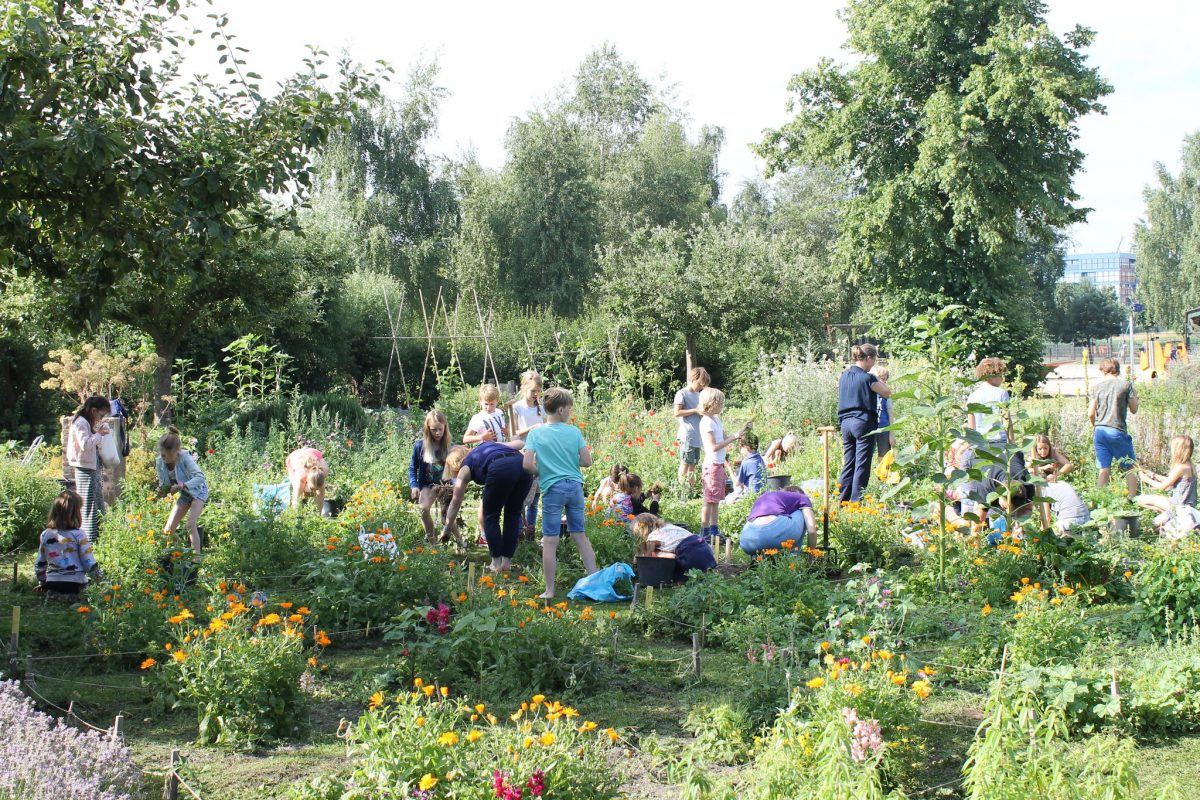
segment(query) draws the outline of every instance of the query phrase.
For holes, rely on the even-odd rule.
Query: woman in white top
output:
[[[509,428],[515,438],[525,439],[530,431],[546,423],[545,413],[541,401],[543,386],[542,378],[536,370],[528,370],[522,374],[520,391],[510,405],[510,417]],[[525,536],[532,538],[536,531],[537,510],[539,497],[539,482],[535,475],[523,512]]]
[[[82,499],[82,529],[93,543],[97,540],[99,516],[103,509],[102,486],[98,447],[101,437],[109,432],[109,426],[102,421],[111,411],[110,401],[98,395],[87,398],[70,423],[67,440],[67,462],[75,470],[75,489]]]

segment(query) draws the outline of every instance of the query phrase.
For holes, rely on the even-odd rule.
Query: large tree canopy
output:
[[[1138,293],[1151,319],[1157,324],[1170,328],[1181,325],[1185,311],[1200,305],[1200,131],[1185,137],[1182,155],[1182,167],[1178,176],[1173,176],[1162,163],[1156,165],[1158,185],[1145,187],[1144,196],[1147,208],[1145,221],[1139,223],[1135,232],[1137,252]]]
[[[1059,284],[1056,293],[1056,313],[1053,317],[1049,332],[1059,341],[1089,346],[1096,340],[1120,334],[1125,313],[1112,289],[1096,287],[1088,282]]]
[[[1026,0],[991,0],[969,3],[954,0],[852,0],[843,15],[849,30],[848,48],[863,58],[853,67],[840,67],[827,60],[791,79],[793,121],[769,133],[758,149],[773,170],[786,170],[796,165],[823,164],[842,168],[859,180],[859,190],[848,201],[837,254],[862,283],[886,291],[903,289],[915,309],[936,297],[1001,312],[1030,298],[1029,242],[1054,242],[1057,231],[1086,217],[1071,184],[1084,156],[1075,146],[1079,117],[1102,108],[1097,101],[1111,89],[1087,63],[1083,52],[1094,36],[1079,26],[1060,39],[1046,26],[1043,3]]]

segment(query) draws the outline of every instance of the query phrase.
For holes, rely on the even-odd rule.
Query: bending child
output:
[[[707,571],[715,569],[717,565],[715,556],[709,544],[702,538],[679,526],[667,523],[654,514],[644,513],[636,516],[632,525],[632,532],[639,545],[639,555],[669,556],[674,558],[675,581],[686,581],[689,570]]]
[[[159,455],[156,461],[156,470],[160,487],[158,493],[160,497],[170,494],[178,495],[164,528],[164,533],[173,535],[185,517],[190,533],[190,543],[194,556],[194,561],[199,561],[202,550],[202,542],[198,526],[198,520],[209,497],[209,491],[205,476],[197,466],[192,454],[182,448],[179,431],[173,427],[159,440]]]
[[[285,468],[292,487],[291,506],[298,507],[305,499],[312,498],[318,511],[322,510],[329,469],[321,451],[310,447],[293,450],[285,459]]]

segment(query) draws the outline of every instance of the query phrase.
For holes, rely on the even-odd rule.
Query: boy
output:
[[[479,395],[481,411],[472,417],[463,438],[463,443],[468,445],[486,441],[501,443],[505,442],[508,436],[508,429],[504,412],[499,410],[500,393],[497,386],[490,384],[485,384],[480,387]]]
[[[674,400],[674,416],[679,419],[677,434],[680,462],[677,477],[682,484],[693,474],[700,461],[702,446],[699,427],[701,414],[699,410],[699,393],[710,385],[710,376],[704,368],[696,367],[689,372],[687,386],[676,393]]]
[[[545,391],[543,401],[546,423],[529,431],[525,442],[524,469],[538,478],[542,497],[542,543],[545,590],[539,597],[547,600],[555,597],[556,555],[561,533],[561,521],[565,512],[567,530],[579,551],[586,573],[591,574],[596,571],[595,554],[585,531],[583,479],[581,468],[592,465],[592,456],[579,428],[568,423],[573,409],[573,396],[570,391],[556,387]]]
[[[1009,442],[1012,431],[1011,421],[1003,406],[1011,400],[1010,392],[1002,386],[1006,370],[1006,364],[1001,358],[989,357],[981,360],[975,369],[977,377],[980,382],[967,398],[968,404],[988,406],[989,411],[968,413],[967,420],[967,427],[974,430],[986,438],[990,443],[1001,444]]]
[[[1093,441],[1098,470],[1096,485],[1099,489],[1108,485],[1111,477],[1111,469],[1115,461],[1119,470],[1125,471],[1128,497],[1132,499],[1138,495],[1138,473],[1132,469],[1136,462],[1132,439],[1128,431],[1127,413],[1137,413],[1139,401],[1132,383],[1119,377],[1121,365],[1112,357],[1103,359],[1099,367],[1104,379],[1094,384],[1088,412],[1089,419],[1094,429]]]
[[[765,480],[766,467],[763,456],[758,453],[759,441],[757,435],[748,431],[743,437],[740,448],[743,458],[735,477],[735,488],[740,495],[746,491],[757,494],[762,491]]]

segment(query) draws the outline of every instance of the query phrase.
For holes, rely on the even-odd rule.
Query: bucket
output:
[[[791,475],[776,475],[767,477],[765,483],[767,491],[781,491],[791,483]]]
[[[1111,523],[1113,533],[1117,535],[1123,534],[1130,538],[1138,538],[1140,534],[1139,527],[1140,519],[1140,515],[1131,515],[1127,516],[1114,516]]]
[[[337,517],[344,509],[346,505],[346,500],[335,498],[333,499],[327,499],[323,501],[322,510],[322,515],[326,517]]]
[[[676,560],[672,558],[665,558],[654,556],[639,555],[636,559],[637,565],[637,582],[639,586],[656,588],[666,585],[671,585],[674,581]]]

